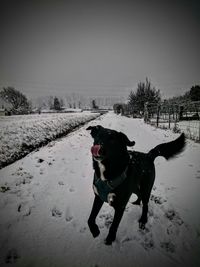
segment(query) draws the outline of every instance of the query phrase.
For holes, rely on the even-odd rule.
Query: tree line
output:
[[[162,100],[161,97],[160,90],[155,88],[147,77],[144,82],[139,82],[135,91],[131,90],[126,104],[118,102],[113,106],[115,113],[127,114],[131,114],[134,116],[139,116],[143,115],[144,109],[145,104],[159,104],[163,102],[166,104],[174,104],[172,103],[180,104],[184,102],[196,101],[200,101],[200,86],[196,85],[192,86],[187,92],[180,96]],[[0,92],[0,98],[4,100],[9,106],[9,112],[12,114],[27,114],[31,113],[32,109],[32,104],[30,100],[26,96],[26,95],[17,90],[13,87],[4,87]],[[48,103],[41,103],[38,107],[38,111],[45,107],[51,109],[59,111],[63,108],[64,102],[62,98],[59,99],[56,95],[55,97],[48,97]],[[72,97],[68,96],[68,106],[71,108],[81,108],[84,101],[79,96],[79,99],[75,99],[75,94],[73,94]],[[90,107],[94,109],[98,109],[98,107],[101,102],[99,99],[90,99]],[[111,103],[112,100],[106,99],[105,103]]]
[[[29,101],[26,95],[17,90],[13,87],[4,87],[0,92],[0,98],[4,100],[7,103],[9,107],[7,110],[8,115],[11,114],[17,115],[20,114],[28,114],[32,112],[32,104],[30,100]],[[48,108],[53,109],[58,111],[62,109],[63,103],[61,99],[60,101],[58,97],[57,97],[53,97],[55,98],[51,99],[50,107]],[[40,113],[40,108],[38,110]]]
[[[131,91],[128,97],[128,100],[126,104],[122,103],[118,103],[114,104],[113,108],[115,113],[125,115],[141,116],[143,115],[144,111],[145,105],[151,104],[155,105],[160,104],[163,102],[166,104],[172,104],[176,103],[181,105],[181,103],[186,102],[196,101],[200,101],[200,86],[198,85],[192,86],[190,90],[180,96],[162,100],[161,97],[160,90],[155,88],[151,83],[151,82],[147,77],[145,81],[146,82],[139,82],[135,91]]]
[[[4,87],[0,92],[0,98],[6,103],[6,111],[7,115],[28,114],[32,113],[33,110],[39,113],[44,109],[49,110],[61,111],[62,109],[67,108],[79,109],[86,108],[97,109],[102,106],[106,105],[108,106],[112,106],[113,104],[111,97],[105,98],[95,98],[85,99],[80,95],[73,93],[71,95],[67,95],[65,99],[54,96],[48,96],[39,98],[33,103],[29,100],[28,100],[27,96],[14,88],[15,87]],[[111,104],[112,101],[112,105]]]

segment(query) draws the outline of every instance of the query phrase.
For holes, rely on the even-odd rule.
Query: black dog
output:
[[[86,129],[91,131],[91,135],[94,139],[94,143],[91,149],[93,158],[94,176],[93,186],[95,197],[91,213],[88,222],[89,227],[93,237],[97,237],[100,233],[99,229],[95,221],[98,214],[104,202],[108,202],[115,210],[114,218],[105,241],[105,244],[110,245],[116,239],[116,233],[127,203],[132,193],[136,194],[139,198],[132,204],[138,204],[142,201],[143,206],[141,218],[139,220],[139,228],[144,229],[147,222],[148,204],[155,177],[154,159],[158,156],[163,156],[166,160],[173,157],[182,151],[185,145],[185,137],[183,133],[176,140],[158,145],[147,153],[136,152],[134,151],[131,152],[127,150],[127,146],[133,146],[135,142],[131,142],[125,134],[112,130],[99,126],[91,126]]]

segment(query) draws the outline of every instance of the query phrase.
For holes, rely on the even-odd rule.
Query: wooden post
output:
[[[148,111],[148,103],[147,101],[144,105],[144,119],[145,123],[148,123],[149,116]]]
[[[169,130],[170,128],[171,119],[170,116],[170,106],[168,107],[169,117]]]
[[[157,116],[156,125],[158,128],[159,124],[159,120],[160,110],[160,105],[158,103],[157,110]]]
[[[199,121],[199,140],[197,141],[200,141],[200,118]]]

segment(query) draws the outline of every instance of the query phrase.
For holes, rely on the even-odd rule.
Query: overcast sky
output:
[[[178,1],[174,0],[164,1],[128,1],[124,0],[118,1],[94,1],[58,1],[11,1],[1,1],[0,13],[0,87],[7,86],[14,86],[31,97],[36,97],[44,95],[63,95],[70,92],[78,92],[85,96],[127,96],[131,89],[135,89],[138,82],[144,81],[145,77],[149,77],[155,87],[161,90],[163,97],[170,97],[174,95],[182,94],[196,84],[200,84],[200,1]]]

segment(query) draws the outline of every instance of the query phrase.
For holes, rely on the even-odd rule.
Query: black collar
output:
[[[129,166],[128,164],[124,172],[123,173],[112,180],[106,180],[103,182],[107,183],[108,186],[113,190],[119,186],[121,184],[122,184],[127,177],[127,173],[128,167]]]

